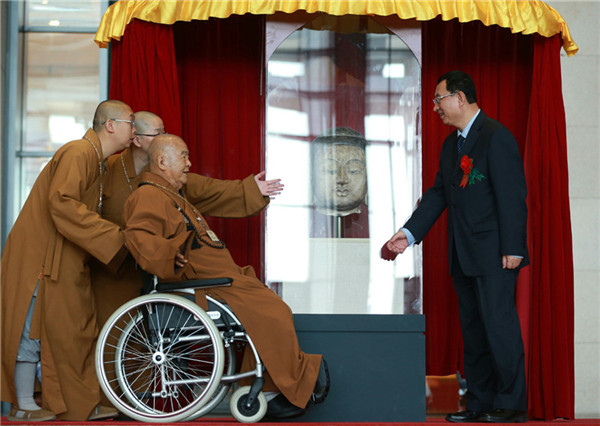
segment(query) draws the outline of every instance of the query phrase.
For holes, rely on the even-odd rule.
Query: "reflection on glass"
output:
[[[26,25],[40,27],[87,27],[98,28],[100,21],[104,2],[99,0],[76,1],[72,0],[27,0],[26,5]]]
[[[420,193],[420,145],[418,119],[420,100],[420,67],[418,61],[401,39],[376,23],[368,22],[368,28],[381,27],[378,33],[341,33],[303,28],[293,33],[276,49],[268,63],[266,170],[270,176],[283,179],[287,189],[272,202],[267,212],[266,261],[267,281],[297,313],[353,313],[366,314],[421,313],[420,247],[413,248],[393,263],[380,260],[379,250],[390,234],[399,228],[410,215]],[[330,138],[336,128],[363,142],[356,144],[320,144],[320,138]],[[356,178],[354,187],[349,187],[352,176]],[[292,245],[292,252],[281,249]]]
[[[25,33],[24,113],[23,151],[46,151],[52,153],[63,144],[71,140],[80,138],[91,125],[91,120],[99,99],[99,53],[90,34],[43,33]]]

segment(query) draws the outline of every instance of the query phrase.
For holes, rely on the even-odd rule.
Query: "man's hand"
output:
[[[383,260],[392,261],[397,257],[397,253],[390,251],[388,247],[386,242],[382,247],[380,250],[380,256]]]
[[[277,179],[265,181],[265,177],[266,173],[263,171],[254,176],[254,178],[263,196],[267,196],[273,199],[275,196],[280,194],[284,187],[284,185],[280,183],[282,179]]]
[[[506,255],[502,255],[502,263],[503,269],[516,269],[520,264],[523,258]]]
[[[182,253],[177,253],[175,259],[175,264],[176,268],[183,268],[188,262],[188,261],[184,256]]]
[[[408,240],[404,232],[400,230],[388,241],[384,244],[380,251],[380,257],[385,260],[391,261],[395,260],[396,256],[403,253],[409,245]]]
[[[392,237],[386,244],[388,249],[393,252],[402,254],[406,249],[409,245],[408,240],[404,232],[405,231],[400,230],[395,234]]]

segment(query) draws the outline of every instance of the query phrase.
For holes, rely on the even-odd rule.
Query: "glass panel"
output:
[[[392,262],[382,261],[379,256],[380,247],[408,218],[420,194],[420,138],[418,120],[420,101],[420,67],[416,58],[399,37],[384,30],[377,34],[351,33],[347,34],[303,28],[295,32],[276,49],[268,63],[268,79],[266,167],[270,178],[282,178],[286,189],[271,204],[267,212],[266,271],[268,285],[278,292],[295,313],[341,313],[364,314],[421,313],[420,247],[413,248]]]
[[[42,33],[25,33],[24,99],[23,151],[44,151],[53,152],[63,144],[71,140],[81,138],[87,129],[91,127],[93,115],[99,99],[99,61],[100,53],[90,34]]]
[[[72,0],[27,0],[26,7],[26,25],[40,27],[89,27],[93,30],[98,27],[102,16],[102,11],[105,6],[103,1],[97,0],[76,1]]]

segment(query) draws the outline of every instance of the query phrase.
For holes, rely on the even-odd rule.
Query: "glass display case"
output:
[[[265,272],[267,284],[279,294],[295,313],[348,314],[421,314],[421,252],[419,246],[412,248],[392,262],[383,261],[378,254],[382,246],[412,213],[420,194],[420,126],[419,109],[421,105],[419,47],[414,44],[418,37],[402,37],[403,33],[413,34],[398,21],[391,26],[367,16],[312,17],[303,22],[267,22],[267,105],[265,154],[268,178],[281,178],[286,188],[268,207],[266,218]]]

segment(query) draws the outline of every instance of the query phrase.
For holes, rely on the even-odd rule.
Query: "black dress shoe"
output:
[[[319,371],[315,385],[311,396],[311,400],[314,404],[318,404],[324,401],[328,393],[330,386],[330,377],[328,369],[327,362],[323,356],[321,363]]]
[[[485,416],[484,412],[472,411],[469,410],[465,411],[461,411],[454,413],[448,414],[445,418],[446,421],[458,423],[469,422],[481,422]]]
[[[294,405],[287,400],[284,395],[280,393],[279,395],[269,401],[267,405],[267,411],[264,418],[275,419],[286,419],[291,418],[298,417],[304,414],[305,410],[301,408]]]
[[[498,423],[519,423],[528,421],[528,417],[527,412],[516,411],[512,410],[497,409],[493,411],[486,413],[484,420],[485,422]]]

